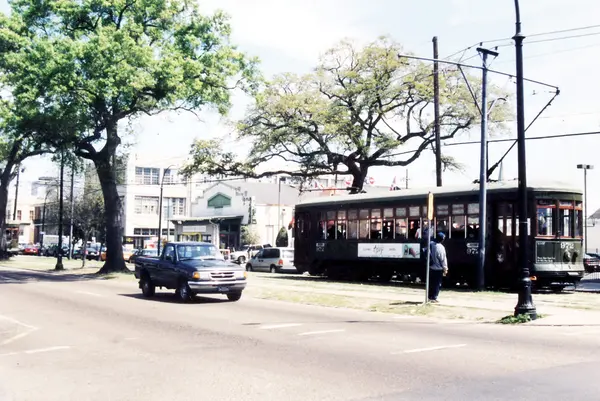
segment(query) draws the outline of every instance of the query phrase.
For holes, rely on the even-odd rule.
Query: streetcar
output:
[[[426,272],[426,238],[434,232],[429,230],[427,216],[427,196],[430,191],[434,196],[434,209],[432,224],[435,232],[444,232],[449,266],[446,285],[467,285],[474,288],[477,283],[479,232],[479,184],[463,186],[400,190],[383,193],[330,196],[307,200],[296,205],[294,216],[294,263],[299,273],[308,272],[312,275],[326,275],[331,279],[349,278],[355,280],[377,279],[384,282],[396,277],[406,281],[424,280]],[[584,275],[582,243],[583,239],[583,214],[582,191],[554,183],[541,183],[527,187],[528,210],[527,229],[529,238],[527,254],[532,283],[536,287],[545,287],[560,293],[566,286],[576,284]],[[501,289],[515,288],[519,280],[518,259],[518,181],[488,182],[487,197],[487,224],[484,281],[485,287]]]

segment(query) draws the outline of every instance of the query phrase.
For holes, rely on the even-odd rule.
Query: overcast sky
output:
[[[510,39],[515,30],[513,1],[439,0],[410,1],[388,0],[303,0],[211,0],[199,2],[207,12],[222,9],[232,16],[233,40],[244,51],[261,59],[261,68],[268,75],[284,72],[307,72],[316,65],[319,55],[342,39],[349,38],[364,42],[373,40],[380,35],[388,35],[403,44],[407,51],[431,58],[431,38],[438,35],[441,58],[458,52],[452,60],[472,58],[467,62],[480,65],[475,49],[477,42],[506,39],[483,44],[489,47],[499,45],[500,56],[491,64],[493,69],[514,73],[514,48]],[[584,29],[550,35],[529,36],[536,34],[597,25],[600,12],[600,2],[593,0],[521,0],[523,32],[527,37],[524,48],[526,77],[558,86],[561,92],[553,104],[527,132],[528,137],[600,130],[600,82],[595,69],[599,63],[600,28]],[[191,115],[166,115],[141,119],[134,124],[135,134],[130,140],[135,143],[135,152],[150,155],[157,160],[180,156],[185,157],[194,138],[219,135],[228,131],[212,113],[203,113],[201,122]],[[568,139],[527,142],[528,181],[554,179],[582,187],[583,174],[575,168],[578,163],[594,164],[600,144],[600,136],[587,136]],[[478,177],[479,162],[478,145],[447,147],[444,152],[457,158],[467,167],[465,173],[444,173],[444,184],[458,184],[470,182]],[[435,167],[432,155],[426,153],[420,160],[408,167],[411,187],[435,185]],[[528,123],[552,96],[548,87],[532,84],[526,84],[526,114]],[[590,209],[600,208],[600,170],[589,173],[588,185]],[[26,162],[27,169],[21,179],[26,182],[48,173],[53,166],[38,160]],[[405,168],[382,168],[369,172],[380,184],[389,185],[395,175],[404,178]],[[504,163],[504,178],[517,177],[516,146]],[[237,96],[230,118],[242,117],[248,100]],[[497,160],[511,144],[490,145],[491,161]],[[496,84],[514,93],[514,82],[505,77],[491,76]],[[470,134],[461,135],[458,141],[479,139],[478,127]],[[538,39],[561,39],[530,43]],[[459,51],[473,45],[466,53]]]

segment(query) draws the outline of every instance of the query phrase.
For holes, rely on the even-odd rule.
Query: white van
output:
[[[274,247],[272,248],[264,248],[251,258],[246,265],[246,270],[251,271],[270,271],[271,273],[288,271],[291,272],[297,272],[297,271],[294,265],[294,248]]]

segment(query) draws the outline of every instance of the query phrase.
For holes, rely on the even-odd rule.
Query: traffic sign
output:
[[[432,193],[430,191],[428,194],[427,219],[429,220],[433,220],[433,215],[434,205],[433,200],[434,198]]]

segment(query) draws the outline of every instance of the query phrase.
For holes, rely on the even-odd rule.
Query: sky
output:
[[[432,55],[432,36],[438,36],[441,59],[453,55],[450,59],[480,65],[481,61],[475,49],[483,40],[486,47],[498,46],[499,55],[490,68],[513,74],[515,69],[515,51],[511,38],[515,30],[514,1],[439,0],[409,1],[387,0],[320,0],[206,0],[199,3],[204,12],[221,9],[231,16],[232,42],[249,55],[260,57],[262,70],[267,77],[284,72],[307,73],[317,64],[319,55],[343,39],[351,39],[361,43],[372,41],[381,35],[388,35],[414,54],[428,57]],[[527,132],[527,137],[596,131],[600,131],[600,84],[595,70],[600,61],[600,27],[546,35],[539,34],[597,25],[600,5],[596,0],[521,0],[522,32],[526,36],[524,48],[524,77],[560,87],[560,95]],[[161,160],[187,156],[194,138],[220,137],[231,132],[221,118],[208,110],[198,117],[188,114],[166,114],[138,119],[133,123],[134,133],[128,140],[132,145],[131,151]],[[583,189],[583,172],[575,168],[578,163],[594,164],[600,145],[600,135],[527,142],[528,183],[532,184],[539,180],[557,180]],[[465,167],[464,172],[444,172],[444,186],[470,183],[479,176],[479,147],[472,145],[444,147],[443,152],[458,159]],[[430,151],[408,167],[410,187],[435,186],[435,161]],[[526,82],[525,89],[526,125],[540,111],[552,96],[553,88]],[[34,159],[26,162],[21,181],[35,180],[38,176],[50,174],[57,169],[48,160]],[[600,166],[588,172],[588,200],[590,212],[600,208]],[[394,176],[405,177],[406,169],[402,167],[372,169],[370,173],[378,184],[389,185]],[[505,179],[515,178],[517,174],[516,146],[506,158],[503,166]],[[229,119],[242,118],[250,100],[236,94]],[[515,82],[504,76],[490,74],[490,81],[514,95]],[[508,149],[510,143],[490,144],[490,158],[493,163]],[[479,126],[460,136],[455,141],[479,140]],[[516,123],[508,122],[510,130],[506,137],[516,137]],[[243,147],[230,140],[224,140],[231,149],[242,151]]]

